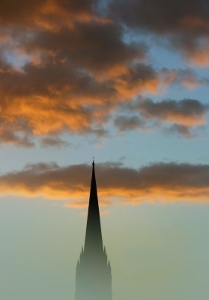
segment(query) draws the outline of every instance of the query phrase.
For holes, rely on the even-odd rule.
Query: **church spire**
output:
[[[92,171],[91,184],[89,201],[88,214],[86,230],[85,243],[84,249],[88,252],[88,251],[92,252],[96,251],[100,251],[103,249],[103,245],[101,229],[100,216],[98,200],[97,192],[97,188],[95,172],[95,164],[93,159],[92,167]]]
[[[76,269],[76,289],[75,300],[112,300],[112,283],[111,268],[107,256],[105,248],[103,248],[103,245],[101,229],[99,208],[97,192],[97,188],[95,172],[95,164],[93,160],[92,167],[92,172],[90,192],[88,212],[86,231],[85,242],[84,248],[81,252]]]

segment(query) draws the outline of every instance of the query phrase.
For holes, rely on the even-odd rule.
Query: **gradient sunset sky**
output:
[[[92,160],[94,155],[102,222],[103,237],[112,269],[113,285],[113,300],[208,300],[209,294],[208,280],[209,276],[209,124],[209,0],[203,0],[100,0],[0,0],[0,181],[0,300],[73,300],[75,291],[75,268],[84,239]]]

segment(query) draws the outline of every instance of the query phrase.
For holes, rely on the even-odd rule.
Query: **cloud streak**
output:
[[[119,132],[123,132],[136,129],[147,130],[147,129],[152,130],[156,127],[162,129],[166,132],[172,133],[176,133],[187,138],[192,138],[198,136],[198,130],[203,127],[206,122],[206,117],[208,113],[209,109],[209,104],[204,104],[199,101],[195,99],[184,99],[180,100],[166,99],[156,102],[151,99],[145,98],[146,99],[141,98],[136,101],[120,105],[120,113],[126,113],[126,115],[119,115],[115,117],[114,122],[115,126],[118,128]]]
[[[146,99],[140,102],[138,108],[141,114],[147,118],[151,119],[155,118],[172,123],[177,123],[188,126],[205,124],[205,114],[209,111],[209,106],[201,103],[197,100],[193,99],[184,99],[180,101],[172,100],[173,99],[164,100],[160,102],[154,102],[150,99]]]
[[[102,201],[111,201],[117,198],[123,203],[139,203],[143,201],[151,201],[173,202],[177,201],[184,202],[209,202],[209,165],[200,165],[168,163],[158,163],[146,166],[139,169],[128,168],[118,164],[110,163],[106,164],[98,164],[96,167],[99,195]],[[30,197],[43,196],[50,199],[71,200],[73,208],[83,206],[88,196],[89,192],[91,168],[85,164],[77,165],[72,165],[65,167],[61,167],[53,163],[49,164],[41,163],[40,164],[28,165],[21,171],[4,174],[0,176],[0,191],[1,195],[9,195],[18,194],[25,197]]]

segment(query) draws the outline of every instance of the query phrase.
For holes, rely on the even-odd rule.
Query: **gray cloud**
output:
[[[152,66],[141,63],[137,63],[129,67],[127,73],[121,75],[120,78],[122,81],[126,82],[127,86],[128,89],[132,89],[134,87],[142,85],[142,86],[147,82],[156,80],[157,81],[159,80],[157,71],[152,67]]]
[[[165,39],[170,40],[172,47],[178,48],[181,51],[188,56],[197,58],[200,53],[198,54],[201,50],[207,49],[209,34],[208,19],[209,21],[209,5],[207,0],[200,1],[198,0],[188,0],[184,1],[176,0],[162,0],[159,6],[159,1],[155,0],[132,0],[128,1],[122,0],[113,1],[109,9],[114,17],[117,18],[131,28],[139,32],[162,37]]]
[[[56,136],[47,136],[41,139],[41,145],[43,148],[54,147],[59,148],[69,146],[69,143],[61,139],[60,137]]]
[[[117,116],[114,121],[114,125],[116,126],[120,133],[121,132],[128,131],[128,130],[143,129],[145,128],[146,122],[138,116],[131,116],[131,117],[120,115],[121,116]]]
[[[143,115],[147,118],[157,118],[165,120],[169,120],[169,118],[178,118],[176,119],[190,118],[194,119],[194,120],[204,116],[208,110],[208,105],[204,105],[199,101],[195,99],[185,99],[178,101],[170,99],[161,101],[162,102],[154,102],[150,99],[146,99],[146,100],[139,102],[138,107],[140,111],[141,114]]]
[[[75,0],[54,0],[50,2],[46,0],[35,0],[37,1],[32,0],[28,2],[24,0],[20,0],[16,1],[12,0],[2,0],[0,3],[0,17],[3,23],[15,25],[19,25],[26,24],[31,25],[38,22],[38,23],[44,20],[48,20],[52,22],[56,20],[56,16],[60,11],[60,14],[66,11],[72,14],[81,14],[85,17],[85,14],[93,14],[95,10],[95,6],[98,1],[92,0],[83,0],[79,1],[79,3]]]
[[[135,0],[128,1],[122,0],[116,0],[112,2],[111,7],[114,13],[125,22],[129,25],[135,27],[141,28],[145,30],[149,30],[160,33],[165,32],[175,31],[182,28],[181,24],[182,20],[187,16],[196,17],[201,17],[203,20],[208,21],[207,19],[209,11],[206,7],[206,5],[208,9],[208,4],[207,0],[203,1],[193,0],[187,0],[183,2],[179,0],[162,0],[160,4],[157,0],[141,0],[143,1]]]
[[[192,138],[197,137],[199,133],[199,129],[203,128],[204,123],[206,123],[206,115],[209,110],[209,105],[201,103],[201,102],[195,99],[186,99],[178,100],[166,99],[158,102],[154,102],[153,100],[141,97],[137,100],[132,102],[121,104],[119,108],[120,113],[126,113],[126,115],[119,115],[114,118],[114,123],[120,132],[137,129],[159,129],[166,133],[175,133],[186,138]],[[172,126],[168,126],[169,123]]]
[[[34,51],[34,50],[45,51],[55,53],[57,58],[61,60],[62,59],[75,63],[77,67],[84,67],[93,72],[97,71],[113,69],[117,67],[131,62],[135,59],[141,59],[145,58],[146,48],[144,44],[127,44],[122,41],[122,29],[116,22],[102,23],[93,21],[88,23],[76,22],[72,28],[66,27],[61,28],[59,31],[41,31],[33,40],[29,39],[28,42],[22,41],[22,48],[24,45],[26,49]]]
[[[178,124],[172,124],[174,125],[169,126],[171,127],[165,128],[165,132],[169,134],[172,133],[176,133],[180,136],[182,136],[189,139],[196,137],[196,134],[192,133],[192,129],[190,127]]]
[[[16,132],[17,133],[13,133],[10,129],[9,131],[3,130],[0,134],[0,143],[6,143],[12,145],[16,145],[14,146],[29,148],[34,147],[34,143],[32,142],[30,137],[26,135],[21,135]]]

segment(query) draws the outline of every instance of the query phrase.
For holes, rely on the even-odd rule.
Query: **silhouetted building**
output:
[[[111,269],[110,264],[107,258],[105,247],[103,245],[100,218],[99,207],[97,193],[97,188],[95,175],[94,162],[93,163],[91,183],[89,203],[84,249],[82,248],[81,254],[77,264],[76,271],[76,289],[75,300],[112,300],[112,282]]]

